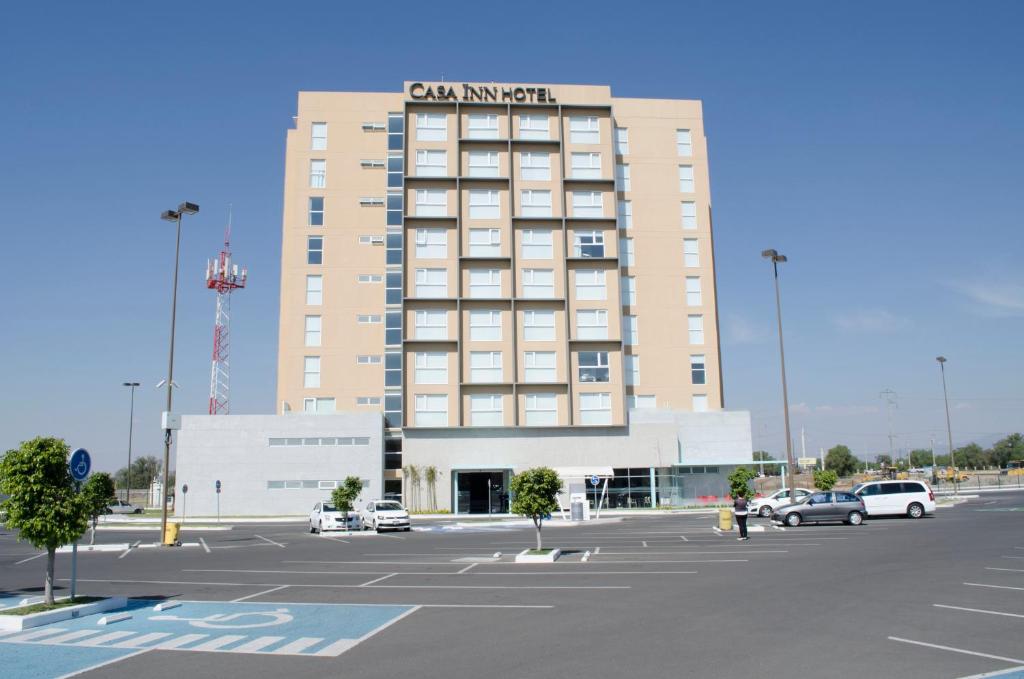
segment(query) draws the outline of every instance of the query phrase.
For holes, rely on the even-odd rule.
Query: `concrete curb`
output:
[[[0,616],[0,631],[20,631],[53,623],[117,609],[127,606],[127,597],[118,596],[91,603],[65,607],[59,609],[27,615],[6,615]]]
[[[103,543],[105,544],[87,545],[78,545],[78,552],[104,552],[123,551],[130,548],[130,543]],[[74,548],[70,545],[66,545],[57,549],[55,553],[71,553]]]

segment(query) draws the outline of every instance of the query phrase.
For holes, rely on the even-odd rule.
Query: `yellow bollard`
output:
[[[166,546],[171,546],[180,545],[179,541],[180,523],[174,522],[167,522],[166,529],[163,538],[163,544]]]
[[[733,520],[732,511],[729,509],[719,509],[719,529],[722,531],[732,531]]]

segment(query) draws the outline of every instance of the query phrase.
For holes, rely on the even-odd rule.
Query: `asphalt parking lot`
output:
[[[8,678],[57,676],[150,677],[212,676],[225,677],[549,677],[576,673],[589,677],[879,676],[944,678],[1024,675],[1024,493],[988,494],[922,520],[874,519],[861,526],[823,525],[753,532],[748,543],[712,532],[713,516],[678,514],[626,518],[613,523],[546,527],[545,544],[569,551],[556,564],[513,564],[514,553],[533,544],[533,530],[490,523],[460,528],[452,522],[432,522],[411,533],[318,537],[298,524],[235,524],[231,530],[183,533],[188,547],[85,553],[79,555],[79,594],[132,596],[131,619],[101,628],[87,617],[29,632],[0,635],[0,651]],[[0,530],[0,602],[38,593],[45,563],[37,551]],[[98,542],[140,544],[155,540],[155,532],[100,531]],[[60,555],[57,576],[61,587],[68,585],[69,557]],[[159,613],[152,606],[164,599],[182,605]]]

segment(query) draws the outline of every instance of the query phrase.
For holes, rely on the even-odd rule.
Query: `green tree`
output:
[[[847,446],[840,444],[829,449],[825,458],[825,468],[836,472],[839,477],[843,477],[848,476],[856,472],[860,465],[860,463]]]
[[[419,509],[419,494],[421,478],[421,473],[419,468],[412,464],[408,464],[403,469],[404,480],[403,489],[408,510]]]
[[[0,494],[9,496],[0,505],[7,514],[6,526],[19,532],[18,540],[26,540],[38,549],[46,549],[47,561],[44,589],[45,603],[54,604],[53,587],[56,549],[79,538],[86,531],[88,518],[86,507],[76,489],[68,467],[69,448],[61,438],[39,437],[22,443],[18,449],[9,450],[0,463]]]
[[[992,464],[1001,468],[1006,468],[1009,460],[1024,460],[1024,435],[1018,433],[1014,433],[996,442],[988,452]]]
[[[526,470],[512,477],[510,487],[514,497],[511,507],[513,513],[528,517],[533,521],[536,532],[536,548],[539,552],[542,548],[541,532],[543,519],[558,508],[557,495],[561,488],[562,481],[554,470],[543,466]]]
[[[424,472],[424,476],[427,486],[431,511],[436,511],[436,484],[438,473],[437,467],[432,465],[427,467]]]
[[[739,466],[727,476],[730,487],[730,493],[732,497],[747,497],[751,494],[750,481],[756,477],[756,473],[747,467]]]
[[[753,452],[753,458],[754,462],[758,463],[762,462],[775,461],[771,454],[766,451],[760,450]],[[765,475],[781,475],[781,468],[779,464],[764,464],[763,466]],[[759,470],[761,465],[758,465]]]
[[[838,481],[838,476],[834,470],[814,470],[813,475],[813,481],[816,488],[823,491],[827,491],[832,489]]]
[[[154,456],[142,456],[133,460],[131,466],[131,483],[133,488],[148,490],[150,483],[155,479],[161,478],[162,466],[162,461]],[[117,488],[125,489],[128,485],[128,467],[123,467],[114,474],[114,478]]]
[[[338,511],[343,513],[345,520],[346,530],[348,527],[348,516],[349,512],[353,511],[354,504],[362,491],[363,486],[360,478],[356,476],[349,476],[338,486],[331,492],[331,500]]]
[[[107,513],[110,503],[116,500],[116,491],[114,481],[110,474],[103,472],[98,472],[91,475],[83,484],[80,495],[85,505],[91,526],[90,546],[95,543],[96,528],[99,516]]]
[[[983,449],[977,443],[970,443],[970,444],[954,450],[954,456],[955,464],[959,469],[970,468],[976,469],[986,466],[988,459]]]
[[[875,462],[881,467],[891,467],[893,464],[892,457],[888,454],[880,454],[876,455]]]
[[[928,449],[915,449],[910,452],[910,463],[912,467],[918,468],[927,467],[932,465],[932,450]]]

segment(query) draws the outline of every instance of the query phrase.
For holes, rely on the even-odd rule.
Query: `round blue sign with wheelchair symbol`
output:
[[[70,473],[75,481],[84,481],[88,475],[91,469],[91,458],[89,454],[85,449],[79,448],[72,452],[69,462]]]

